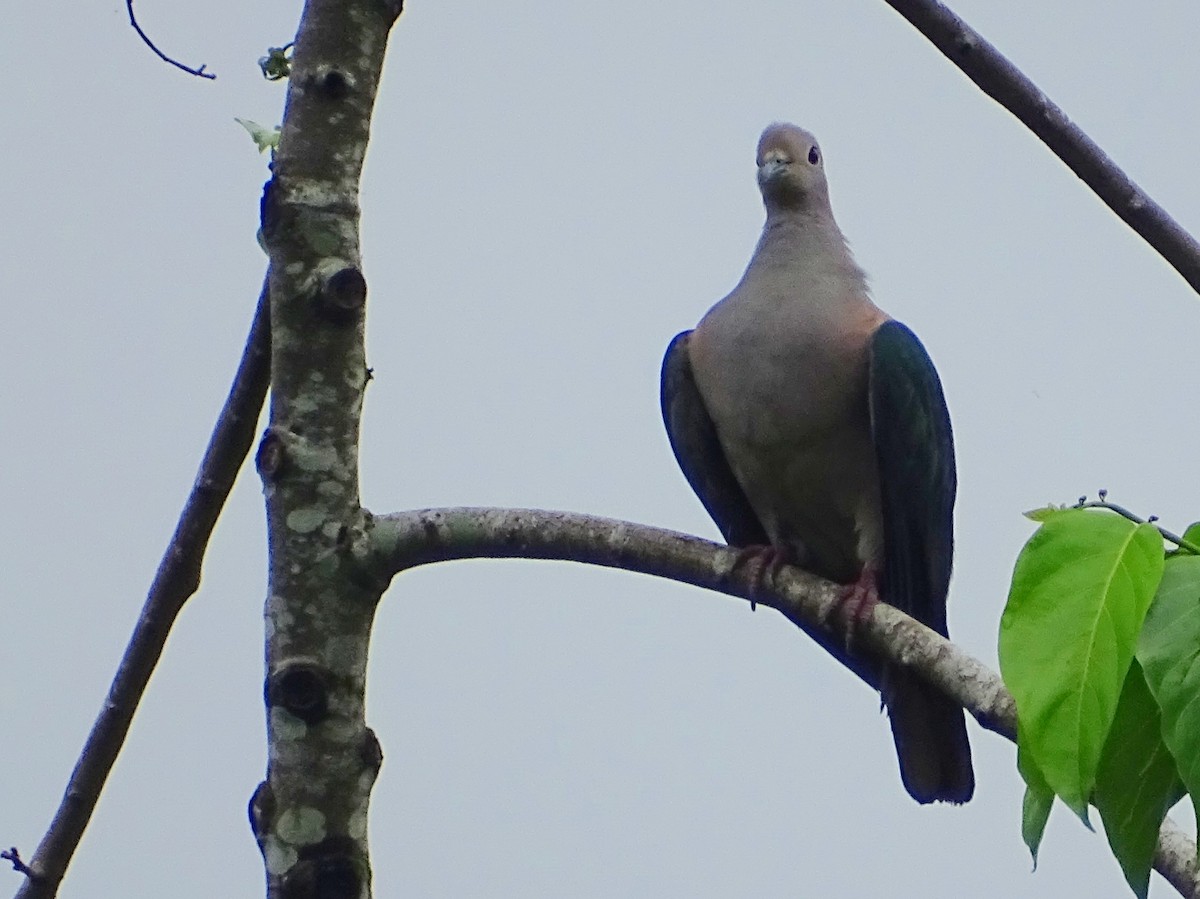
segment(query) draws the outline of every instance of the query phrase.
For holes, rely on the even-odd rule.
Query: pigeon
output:
[[[939,377],[924,347],[912,331],[877,307],[831,210],[823,153],[812,134],[794,125],[776,123],[764,130],[757,148],[758,181],[767,214],[763,231],[746,271],[732,292],[709,310],[694,330],[679,333],[670,344],[663,364],[661,402],[669,439],[682,471],[729,544],[757,557],[759,577],[786,561],[844,586],[843,602],[858,616],[881,598],[946,637],[946,602],[952,563],[956,473],[950,420]],[[963,708],[914,674],[799,620],[795,621],[823,647],[880,692],[890,719],[903,785],[917,802],[965,803],[973,795],[974,779]]]

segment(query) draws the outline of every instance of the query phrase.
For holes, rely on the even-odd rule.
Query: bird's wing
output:
[[[938,376],[926,351],[912,331],[897,321],[887,321],[877,329],[871,344],[869,394],[871,425],[880,480],[885,553],[881,582],[884,600],[946,636],[946,601],[953,555],[953,508],[957,486],[951,423]]]
[[[768,536],[735,477],[720,443],[716,428],[705,406],[696,384],[687,350],[691,330],[677,335],[669,345],[663,362],[660,394],[663,417],[671,446],[684,475],[730,546],[767,545]]]
[[[947,636],[946,603],[953,551],[953,507],[957,485],[951,425],[939,378],[923,346],[909,328],[890,320],[879,327],[872,340],[870,355],[869,406],[879,474],[884,532],[884,562],[880,577],[881,598],[942,634]],[[883,686],[905,786],[918,802],[947,801],[961,804],[973,795],[974,778],[963,710],[956,703],[910,672],[889,668]]]

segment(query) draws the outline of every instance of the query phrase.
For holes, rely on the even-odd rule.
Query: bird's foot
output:
[[[780,568],[791,561],[785,550],[770,544],[748,546],[740,549],[733,565],[733,573],[743,568],[747,570],[750,583],[750,606],[752,611],[756,610],[756,596],[764,592],[768,576],[772,583]]]
[[[878,585],[878,575],[875,568],[868,566],[862,572],[857,580],[842,587],[834,608],[835,613],[841,618],[845,631],[845,648],[850,651],[858,627],[872,612],[873,608],[880,600]]]

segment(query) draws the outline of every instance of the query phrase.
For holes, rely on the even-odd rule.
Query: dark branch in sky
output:
[[[1158,252],[1196,291],[1200,293],[1200,244],[1116,165],[1114,161],[1029,79],[1016,66],[949,9],[935,0],[886,0],[985,93],[1019,119],[1119,217]]]
[[[147,46],[162,60],[188,73],[198,77],[211,80],[215,79],[217,75],[205,71],[207,65],[203,64],[198,68],[193,68],[181,63],[167,55],[157,47],[140,26],[136,18],[133,8],[133,0],[125,0],[131,25]]]
[[[189,597],[199,588],[201,566],[211,533],[252,444],[269,383],[270,326],[268,289],[265,282],[244,351],[227,400],[219,415],[190,494],[163,557],[105,701],[82,750],[52,822],[25,870],[29,877],[17,894],[17,899],[42,899],[54,896],[94,810],[108,776],[121,749],[135,713],[176,618]]]

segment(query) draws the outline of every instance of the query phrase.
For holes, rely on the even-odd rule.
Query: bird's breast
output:
[[[883,314],[868,301],[863,309],[780,302],[737,302],[736,294],[714,307],[698,326],[690,344],[691,361],[699,389],[710,414],[722,435],[752,443],[808,443],[855,422],[867,428],[868,344]]]
[[[689,342],[689,355],[698,388],[734,474],[773,541],[790,546],[811,570],[836,580],[854,579],[864,563],[877,561],[883,548],[877,465],[871,438],[867,394],[870,338],[885,316],[862,293],[798,302],[795,296],[775,295],[760,290],[743,297],[736,291],[706,314]]]

